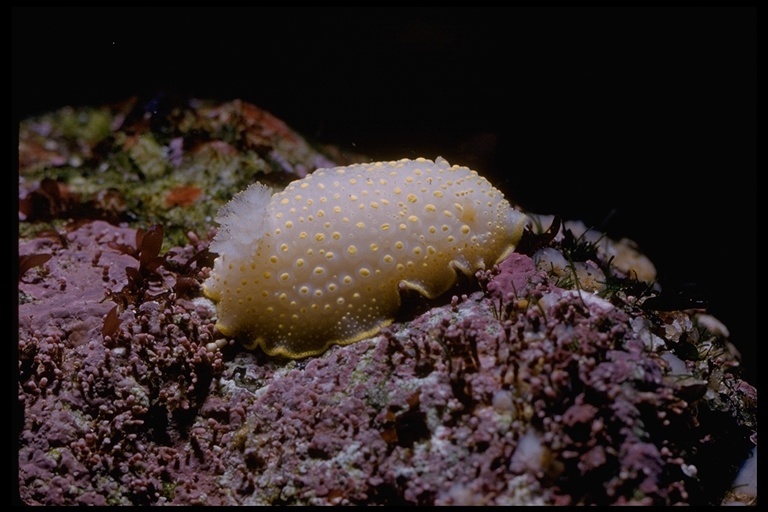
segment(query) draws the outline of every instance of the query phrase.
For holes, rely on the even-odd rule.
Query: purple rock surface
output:
[[[191,103],[164,120],[128,123],[132,112],[112,107],[85,112],[63,111],[22,123],[20,139],[38,141],[20,149],[20,265],[18,319],[18,424],[18,497],[28,505],[311,505],[718,504],[724,501],[756,502],[756,493],[737,496],[731,486],[743,462],[749,460],[757,445],[757,395],[754,387],[740,377],[738,357],[727,340],[727,329],[701,309],[662,309],[663,288],[648,285],[612,263],[613,255],[576,236],[567,222],[548,235],[530,232],[520,251],[433,301],[406,295],[401,316],[377,336],[300,361],[277,360],[245,349],[215,330],[216,308],[199,290],[212,262],[206,250],[213,232],[205,213],[243,187],[234,179],[214,195],[208,182],[180,182],[175,169],[197,169],[213,160],[205,148],[228,147],[214,158],[255,169],[268,160],[272,184],[287,181],[341,155],[313,150],[302,138],[253,105]],[[155,149],[131,155],[147,179],[143,191],[112,190],[129,205],[113,216],[98,201],[98,166],[113,165],[112,172],[132,172],[114,163],[125,156],[127,132]],[[576,267],[602,272],[599,290],[584,287],[576,270],[568,280],[542,263],[541,248],[553,249]],[[98,137],[58,130],[68,115],[106,123]],[[175,189],[174,198],[141,212],[142,194],[166,196]],[[177,191],[182,184],[205,192]],[[218,178],[199,172],[199,180]]]

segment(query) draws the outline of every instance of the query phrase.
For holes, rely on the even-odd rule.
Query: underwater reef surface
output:
[[[317,168],[365,161],[364,157],[313,145],[264,110],[246,103],[169,100],[147,102],[131,99],[118,105],[62,110],[22,121],[19,130],[18,404],[14,412],[18,434],[18,500],[29,505],[200,505],[687,504],[756,503],[757,392],[740,374],[738,354],[728,340],[728,328],[701,308],[655,283],[655,267],[629,240],[612,240],[578,222],[536,214],[517,251],[499,265],[460,282],[443,297],[432,301],[407,293],[397,321],[371,338],[301,360],[274,359],[245,349],[216,331],[216,308],[200,291],[215,256],[206,250],[216,229],[211,218],[232,195],[258,179],[277,190]]]

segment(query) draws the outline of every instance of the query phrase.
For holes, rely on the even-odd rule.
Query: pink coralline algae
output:
[[[169,461],[179,458],[174,449],[162,445],[178,429],[187,434],[213,378],[221,370],[221,358],[205,348],[212,335],[211,310],[171,293],[169,298],[155,301],[147,294],[142,303],[127,306],[121,316],[122,323],[112,335],[102,335],[103,318],[115,304],[105,299],[126,284],[126,268],[139,268],[139,261],[115,248],[130,241],[136,233],[98,221],[80,227],[53,243],[48,238],[20,244],[21,253],[47,251],[54,256],[41,268],[29,270],[20,283],[19,330],[19,398],[25,413],[19,456],[20,481],[28,484],[26,499],[33,503],[79,503],[86,504],[155,503],[162,492],[162,478],[155,480]],[[101,474],[102,486],[92,490],[92,478]],[[192,245],[174,256],[183,258],[191,256]],[[47,467],[57,476],[40,472]]]
[[[644,301],[665,293],[610,264],[610,257],[575,236],[546,235],[528,231],[517,253],[432,301],[407,293],[398,319],[378,335],[344,347],[334,346],[320,356],[290,361],[247,350],[217,331],[214,305],[202,296],[200,285],[210,274],[209,233],[190,232],[183,243],[171,243],[155,221],[135,226],[83,219],[29,232],[19,240],[19,255],[28,257],[19,281],[18,400],[18,496],[28,505],[614,505],[720,504],[739,468],[757,446],[756,389],[742,379],[724,327],[700,310],[667,311],[650,308]],[[559,254],[603,277],[598,290],[540,264],[542,248]],[[48,166],[60,161],[47,154]]]

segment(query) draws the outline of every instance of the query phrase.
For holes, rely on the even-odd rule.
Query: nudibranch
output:
[[[350,344],[375,334],[391,322],[401,303],[401,289],[411,289],[431,299],[447,291],[457,280],[457,270],[469,275],[500,262],[512,252],[521,236],[527,217],[511,206],[501,193],[475,171],[449,163],[439,156],[434,162],[423,158],[361,164],[318,170],[271,196],[268,188],[255,182],[220,209],[216,221],[221,225],[209,248],[218,254],[209,278],[204,282],[204,293],[217,303],[219,331],[228,336],[242,336],[248,350],[260,346],[267,354],[298,358],[319,354],[333,344]]]

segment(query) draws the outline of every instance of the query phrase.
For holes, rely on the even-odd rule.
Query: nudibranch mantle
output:
[[[410,288],[431,299],[447,291],[457,280],[457,270],[469,275],[503,260],[513,251],[523,232],[527,216],[512,207],[500,192],[476,172],[438,157],[434,162],[423,158],[361,164],[318,170],[304,178],[291,183],[282,191],[271,196],[267,187],[257,183],[239,193],[219,211],[216,221],[221,225],[209,248],[218,254],[209,278],[204,282],[204,293],[218,304],[218,329],[227,336],[243,336],[249,350],[260,345],[266,353],[297,359],[321,353],[333,344],[349,344],[373,335],[392,321],[401,303],[401,288]]]

